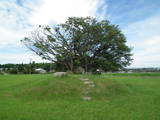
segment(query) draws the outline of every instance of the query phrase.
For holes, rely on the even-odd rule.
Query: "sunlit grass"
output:
[[[114,74],[92,75],[70,75],[66,77],[55,77],[51,74],[39,75],[0,75],[0,120],[156,120],[160,119],[160,112],[159,114],[160,106],[160,73],[136,73],[134,74]],[[85,87],[83,83],[78,79],[81,77],[86,77],[94,81],[95,84],[95,88],[92,88],[89,94],[93,99],[90,101],[84,101],[81,99],[82,95],[82,91]]]

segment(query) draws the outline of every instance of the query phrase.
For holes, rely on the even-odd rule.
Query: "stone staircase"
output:
[[[89,92],[95,87],[95,85],[93,81],[87,78],[79,78],[79,80],[81,80],[85,86],[84,90],[82,92],[82,99],[86,101],[89,101],[93,99],[91,98],[93,97],[89,96]]]

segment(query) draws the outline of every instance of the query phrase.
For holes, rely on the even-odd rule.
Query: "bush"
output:
[[[11,74],[18,74],[18,70],[16,69],[12,69],[8,72]]]
[[[4,75],[5,74],[1,71],[0,70],[0,75]]]

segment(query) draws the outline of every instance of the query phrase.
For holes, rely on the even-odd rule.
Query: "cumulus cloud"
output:
[[[42,0],[42,5],[38,7],[36,7],[32,13],[31,17],[29,21],[33,24],[47,24],[52,22],[59,23],[66,21],[67,18],[73,16],[79,16],[83,17],[88,16],[96,16],[97,14],[97,9],[101,7],[104,9],[106,7],[103,0]]]
[[[27,20],[26,21],[27,15],[27,9],[22,7],[18,5],[14,2],[2,0],[3,1],[0,1],[0,31],[1,35],[0,40],[0,46],[3,47],[9,44],[15,44],[15,45],[19,44],[19,40],[24,37],[25,33],[25,29],[29,29],[26,27],[28,27]]]
[[[99,19],[104,19],[108,8],[104,0],[18,0],[19,2],[16,0],[0,0],[0,31],[1,35],[0,40],[0,63],[14,63],[29,62],[30,58],[38,62],[43,61],[37,56],[27,51],[27,53],[24,49],[20,49],[23,47],[20,41],[28,32],[38,25],[48,24],[52,24],[64,22],[68,17],[75,16],[83,17],[88,16],[93,16]],[[158,14],[147,19],[132,23],[123,28],[123,32],[124,32],[127,38],[127,45],[134,47],[133,52],[134,56],[133,57],[134,61],[131,67],[160,67],[160,46],[159,48],[160,40],[160,15]],[[20,52],[11,52],[7,49],[16,49]]]
[[[1,0],[0,3],[0,31],[1,35],[0,40],[0,49],[1,47],[0,55],[0,59],[4,58],[2,59],[5,61],[3,51],[5,51],[9,48],[10,44],[11,45],[18,48],[17,49],[21,46],[20,40],[31,30],[36,26],[40,24],[52,24],[64,22],[68,17],[75,16],[84,16],[82,17],[89,16],[95,16],[99,18],[100,19],[104,17],[105,16],[105,12],[99,13],[98,10],[100,8],[104,10],[104,12],[107,6],[104,4],[104,0]],[[18,61],[16,58],[22,56],[20,55],[22,54],[17,55],[13,53],[11,54],[13,55],[9,55],[5,58],[12,60],[13,61],[16,59],[18,63]],[[23,60],[19,60],[20,63],[21,62],[25,60]],[[16,57],[12,57],[14,56],[18,56]],[[25,51],[20,51],[23,52]]]
[[[128,45],[133,47],[133,57],[134,61],[133,62],[132,67],[160,67],[160,46],[159,48],[160,42],[160,22],[159,24],[160,19],[160,15],[156,15],[144,20],[137,22],[134,23],[129,25],[125,28],[123,30],[127,37],[128,41]]]
[[[68,17],[75,16],[84,16],[82,17],[89,16],[95,16],[104,17],[104,12],[101,14],[97,12],[100,7],[105,10],[107,6],[104,4],[104,0],[77,0],[79,1],[73,0],[31,0],[33,1],[27,0],[21,0],[22,4],[18,4],[16,0],[3,0],[1,1],[0,2],[0,26],[1,26],[0,30],[3,35],[0,40],[0,43],[5,43],[13,41],[15,44],[15,39],[18,39],[18,36],[24,36],[26,31],[36,25],[45,24],[60,23],[65,21]],[[13,39],[10,38],[12,35]]]
[[[41,62],[50,62],[46,60],[43,60],[38,56],[29,52],[25,52],[27,53],[15,53],[17,54],[10,53],[0,54],[0,59],[1,57],[0,62],[1,64],[12,63],[29,63],[30,61]]]

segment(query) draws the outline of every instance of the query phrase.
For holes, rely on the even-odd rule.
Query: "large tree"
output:
[[[23,39],[22,41],[29,49],[33,51],[38,55],[45,59],[49,60],[55,63],[59,66],[67,70],[74,71],[78,68],[81,67],[85,69],[85,71],[93,71],[97,69],[97,68],[101,69],[105,71],[115,71],[123,68],[130,64],[131,60],[131,50],[126,44],[126,39],[121,31],[118,26],[110,24],[109,21],[105,20],[99,21],[94,18],[90,17],[71,17],[63,24],[55,25],[51,27],[47,26],[41,26],[41,25],[28,36]]]

